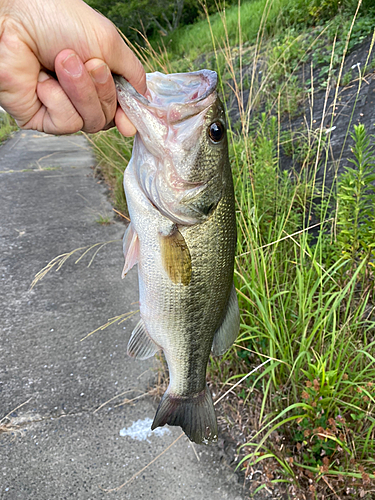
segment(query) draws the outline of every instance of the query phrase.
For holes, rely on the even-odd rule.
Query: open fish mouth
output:
[[[217,82],[217,74],[213,71],[206,69],[189,73],[175,73],[168,75],[158,72],[146,74],[147,84],[147,89],[146,96],[139,94],[123,76],[114,75],[117,92],[121,95],[126,91],[145,106],[149,106],[158,109],[164,109],[171,104],[195,104],[207,98],[216,90]]]
[[[141,165],[137,173],[139,185],[146,196],[161,213],[178,224],[192,225],[207,218],[207,211],[194,204],[197,197],[206,190],[213,175],[217,174],[216,170],[211,174],[205,175],[204,167],[199,164],[203,142],[207,139],[207,115],[217,104],[217,72],[204,69],[190,73],[177,73],[167,75],[157,72],[146,75],[148,88],[145,96],[139,94],[123,77],[114,76],[120,106],[137,129],[134,150]],[[219,188],[212,205],[216,205],[221,195]]]
[[[114,78],[119,98],[122,105],[126,103],[127,107],[131,108],[131,101],[136,100],[140,104],[155,112],[159,118],[166,118],[169,123],[173,123],[192,115],[198,113],[209,106],[213,100],[217,85],[217,74],[213,71],[205,69],[190,73],[178,73],[166,75],[159,72],[152,73],[146,75],[148,89],[145,96],[138,93],[123,77],[115,75]],[[211,95],[213,99],[209,99]]]

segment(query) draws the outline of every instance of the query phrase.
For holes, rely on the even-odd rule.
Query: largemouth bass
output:
[[[217,422],[211,395],[206,383],[206,369],[211,349],[214,354],[223,354],[236,339],[239,328],[239,309],[233,282],[236,229],[233,184],[229,161],[224,110],[216,91],[217,77],[215,72],[203,70],[191,73],[166,75],[157,72],[147,75],[148,92],[145,97],[139,94],[122,77],[115,77],[119,103],[138,131],[134,141],[132,158],[124,174],[124,186],[131,221],[124,235],[125,275],[133,265],[138,264],[140,303],[140,320],[133,332],[128,345],[128,355],[144,360],[162,349],[169,368],[169,385],[159,405],[151,429],[165,425],[180,426],[191,440],[199,444],[217,440]]]

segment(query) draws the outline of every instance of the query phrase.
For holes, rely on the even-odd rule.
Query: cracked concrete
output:
[[[181,433],[180,428],[170,428],[171,432],[161,437],[153,435],[146,440],[136,440],[129,436],[120,437],[120,430],[139,420],[153,417],[156,408],[153,400],[145,394],[154,377],[154,361],[135,361],[126,356],[127,341],[137,320],[136,313],[123,323],[98,331],[82,342],[81,339],[111,318],[137,309],[137,276],[134,270],[122,281],[120,277],[123,261],[121,240],[125,227],[117,222],[104,226],[96,222],[100,215],[112,213],[103,186],[94,179],[90,167],[96,163],[91,150],[83,136],[55,137],[32,131],[19,131],[0,148],[0,209],[1,213],[0,244],[1,255],[0,268],[1,331],[0,346],[0,432],[0,473],[0,499],[44,500],[77,498],[83,500],[107,498],[137,499],[240,500],[243,496],[237,477],[229,467],[219,461],[218,447],[192,446],[184,436],[159,459],[118,492],[105,492],[123,484],[169,446]],[[75,265],[79,252],[70,258],[57,273],[54,269],[30,291],[29,287],[34,275],[56,256],[79,247],[112,240],[102,249],[87,268],[92,252]]]

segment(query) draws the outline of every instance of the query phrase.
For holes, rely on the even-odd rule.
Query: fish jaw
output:
[[[139,94],[122,77],[115,77],[119,103],[138,130],[135,141],[138,155],[147,158],[139,172],[141,186],[149,200],[157,207],[160,212],[178,224],[191,225],[204,221],[212,207],[216,206],[221,196],[222,190],[220,186],[222,173],[221,162],[202,162],[202,151],[212,147],[223,159],[227,154],[226,135],[221,144],[212,144],[207,135],[207,127],[211,121],[216,119],[225,124],[225,116],[216,91],[217,77],[215,72],[203,70],[195,73],[166,75],[157,72],[147,76],[149,86],[148,95],[149,99]]]
[[[166,75],[159,72],[150,73],[146,75],[148,89],[145,96],[138,93],[123,77],[116,75],[114,77],[119,102],[121,106],[125,106],[128,113],[132,114],[132,117],[138,127],[143,119],[137,113],[138,108],[136,102],[154,112],[155,115],[162,117],[169,123],[173,123],[181,121],[190,116],[198,113],[207,107],[211,102],[206,100],[211,97],[211,101],[214,100],[217,83],[217,76],[216,72],[204,69],[199,71],[188,73],[179,73]]]
[[[206,110],[216,99],[217,76],[215,72],[207,70],[202,70],[194,73],[165,75],[159,72],[146,74],[148,87],[147,95],[149,99],[140,94],[123,78],[119,76],[114,77],[119,102],[121,107],[135,126],[147,148],[156,156],[162,156],[166,150],[166,140],[170,142],[170,149],[176,149],[173,144],[176,134],[173,125],[180,124]],[[180,131],[178,139],[180,143],[184,139]],[[197,128],[189,120],[189,127]]]

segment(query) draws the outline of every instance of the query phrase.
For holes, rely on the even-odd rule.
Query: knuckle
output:
[[[146,85],[146,75],[143,67],[141,63],[138,59],[136,59],[136,63],[132,71],[132,79],[133,85],[136,89],[142,93],[146,91],[147,86]]]
[[[82,131],[89,133],[94,133],[98,132],[103,129],[106,124],[104,117],[102,119],[89,122],[85,122],[84,126],[82,127]]]
[[[117,97],[115,92],[113,88],[110,91],[104,94],[99,96],[99,97],[102,107],[104,107],[108,110],[110,109],[114,113],[116,109],[117,105]]]

